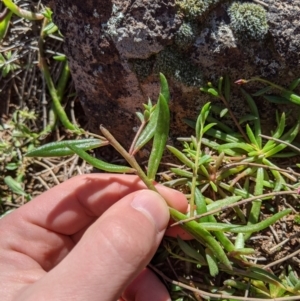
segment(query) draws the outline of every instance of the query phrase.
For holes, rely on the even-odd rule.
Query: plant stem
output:
[[[220,208],[215,209],[199,215],[182,220],[178,222],[173,223],[173,224],[169,226],[172,227],[194,220],[195,219],[203,218],[202,217],[215,214],[226,209],[232,208],[233,207],[238,206],[254,201],[258,199],[263,199],[263,198],[276,196],[283,195],[298,195],[300,194],[296,191],[280,191],[276,192],[273,192],[256,196],[251,197],[232,204],[224,206]]]
[[[148,178],[139,165],[135,158],[126,151],[121,145],[107,129],[101,125],[100,126],[100,130],[104,136],[109,142],[123,157],[130,165],[131,167],[135,169],[137,174],[145,184],[147,188],[156,192],[157,192],[157,190],[154,185],[152,181]]]
[[[141,124],[133,140],[129,150],[129,154],[132,155],[133,155],[134,148],[136,143],[138,139],[138,138],[145,127],[147,123],[148,122],[144,120]]]
[[[43,29],[47,23],[48,22],[46,18],[45,17],[41,31],[40,37],[38,42],[39,52],[39,67],[43,74],[50,94],[52,99],[55,110],[55,111],[64,127],[78,134],[81,134],[82,132],[78,127],[71,123],[69,119],[68,118],[66,113],[61,105],[60,101],[61,99],[56,90],[50,74],[49,68],[43,55],[43,48],[44,44],[43,40],[45,36]],[[68,71],[67,69],[64,71]],[[61,86],[60,91],[62,88]]]

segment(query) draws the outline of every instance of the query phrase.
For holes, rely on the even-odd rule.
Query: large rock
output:
[[[216,81],[220,75],[228,74],[232,80],[260,76],[285,85],[299,75],[300,51],[300,0],[266,0],[243,2],[239,1],[197,0],[170,0],[166,1],[156,0],[88,0],[83,2],[77,0],[51,1],[44,1],[53,8],[56,22],[65,37],[65,48],[69,59],[73,77],[79,96],[90,122],[91,130],[97,132],[100,124],[107,126],[121,142],[128,146],[133,135],[133,130],[138,123],[133,112],[142,108],[141,104],[147,102],[148,97],[155,100],[159,91],[158,72],[163,72],[169,80],[172,98],[171,106],[172,112],[172,136],[185,135],[186,127],[181,120],[185,117],[195,117],[201,104],[209,99],[198,90],[207,80]],[[240,98],[233,97],[232,106],[234,113],[244,114],[246,106]],[[262,114],[268,114],[271,106],[263,102]]]

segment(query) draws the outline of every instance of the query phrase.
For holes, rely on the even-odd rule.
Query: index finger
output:
[[[22,207],[22,218],[30,223],[64,235],[72,235],[85,228],[90,224],[111,206],[120,199],[132,192],[146,188],[144,183],[137,176],[129,175],[101,174],[90,174],[75,177],[59,185],[44,193]],[[184,213],[187,208],[187,201],[183,194],[177,191],[165,187],[161,185],[155,185],[158,190],[170,206]]]

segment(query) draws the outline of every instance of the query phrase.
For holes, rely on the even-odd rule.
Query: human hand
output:
[[[145,268],[154,254],[164,234],[169,221],[169,213],[168,208],[162,197],[150,190],[142,190],[146,187],[136,176],[105,174],[90,174],[73,178],[51,189],[0,220],[0,277],[2,301],[61,300],[91,301],[95,300],[108,301],[122,300],[131,301],[170,301],[166,288],[151,271]],[[187,210],[187,202],[183,194],[157,184],[157,189],[169,205],[182,212]],[[171,229],[173,235],[180,234],[178,230]]]

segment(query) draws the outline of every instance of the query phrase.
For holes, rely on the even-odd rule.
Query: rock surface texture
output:
[[[264,77],[282,84],[287,84],[300,75],[300,0],[221,1],[215,0],[106,0],[53,0],[43,2],[54,10],[54,19],[65,37],[65,48],[78,94],[90,122],[91,130],[97,132],[100,124],[107,126],[121,142],[127,146],[134,134],[133,129],[139,124],[134,112],[142,108],[142,103],[147,102],[148,96],[155,101],[159,91],[158,72],[164,73],[168,78],[171,91],[172,129],[171,136],[185,135],[186,128],[181,119],[185,117],[195,117],[202,103],[209,99],[199,91],[199,87],[209,81],[217,80],[219,76],[226,74],[233,80],[255,76]],[[233,98],[232,109],[238,114],[245,111],[244,100]],[[267,114],[269,103],[260,112]]]

